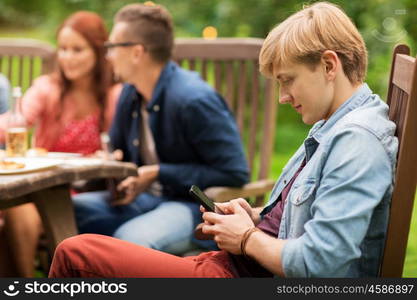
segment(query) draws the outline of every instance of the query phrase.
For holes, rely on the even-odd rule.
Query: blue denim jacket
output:
[[[278,238],[288,240],[283,249],[281,258],[285,277],[368,277],[377,276],[386,233],[390,200],[392,192],[398,142],[395,136],[395,124],[388,119],[388,107],[378,96],[373,94],[367,85],[363,84],[327,121],[319,121],[313,126],[304,142],[287,164],[274,188],[267,206],[263,210],[262,215],[271,210],[285,185],[293,176],[304,158],[308,159],[307,164],[294,182],[287,198],[279,231]]]
[[[224,186],[239,187],[249,181],[248,167],[238,129],[235,120],[224,99],[195,73],[181,68],[175,62],[169,61],[164,68],[153,92],[152,98],[146,108],[149,114],[149,126],[155,141],[155,146],[160,162],[159,181],[163,187],[163,194],[167,197],[190,200],[189,189],[193,184],[197,185],[202,189],[213,186]],[[140,111],[142,97],[132,85],[126,84],[121,92],[112,126],[109,133],[113,147],[123,151],[125,161],[135,162],[138,166],[143,165],[139,149],[141,116]]]

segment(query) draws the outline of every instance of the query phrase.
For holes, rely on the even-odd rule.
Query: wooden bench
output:
[[[21,86],[25,90],[29,87],[34,79],[40,75],[48,73],[54,69],[55,59],[55,49],[50,45],[40,41],[29,39],[12,39],[0,38],[0,72],[4,74],[10,81],[12,86]]]
[[[394,51],[388,93],[387,102],[389,106],[389,116],[397,125],[396,135],[399,141],[399,148],[394,189],[391,202],[390,214],[385,247],[380,272],[380,277],[401,277],[402,275],[409,232],[417,180],[417,85],[417,68],[416,59],[410,56],[410,50],[408,46],[404,45],[398,45]]]
[[[253,205],[260,206],[264,203],[265,195],[272,190],[275,180],[268,179],[273,149],[276,123],[277,104],[276,99],[276,86],[274,82],[261,76],[259,72],[258,59],[263,40],[252,38],[220,38],[209,40],[200,38],[186,39],[177,38],[175,42],[173,57],[182,67],[199,72],[203,79],[209,82],[226,100],[236,119],[244,145],[249,165],[251,182],[240,188],[218,187],[212,187],[205,190],[208,196],[215,201],[225,201],[236,198],[254,198]]]
[[[276,87],[274,82],[261,76],[258,70],[258,56],[263,43],[263,39],[247,38],[221,38],[209,40],[199,38],[189,39],[177,38],[175,42],[173,58],[183,67],[199,72],[203,78],[213,85],[218,92],[225,97],[230,108],[234,113],[244,144],[249,165],[251,182],[240,188],[212,187],[205,191],[216,201],[223,201],[240,197],[254,199],[253,204],[259,206],[263,204],[266,194],[271,191],[275,180],[268,179],[274,142],[277,107],[275,100]],[[55,56],[53,47],[43,42],[29,39],[0,39],[0,69],[11,81],[13,86],[22,86],[24,91],[38,75],[51,72],[55,65]]]

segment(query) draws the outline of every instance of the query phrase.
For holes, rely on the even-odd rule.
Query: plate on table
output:
[[[73,158],[82,157],[82,154],[78,153],[60,152],[48,152],[46,157],[51,158]]]
[[[6,158],[0,161],[0,175],[7,175],[28,173],[33,172],[50,169],[55,167],[62,163],[62,160],[57,159],[43,158]]]
[[[26,154],[26,158],[73,158],[80,157],[83,155],[79,153],[59,152],[50,152],[43,148],[29,148]]]

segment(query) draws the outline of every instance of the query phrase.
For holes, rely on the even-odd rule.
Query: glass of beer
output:
[[[6,152],[7,156],[12,157],[25,156],[28,149],[28,133],[26,128],[24,127],[11,127],[13,128],[8,128],[6,132]]]

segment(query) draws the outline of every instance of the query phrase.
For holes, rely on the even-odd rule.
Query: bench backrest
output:
[[[33,80],[40,75],[51,72],[54,68],[55,56],[55,52],[53,47],[46,43],[30,39],[6,39],[2,38],[0,41],[0,70],[10,81],[12,86],[21,86],[25,90],[30,86]]]
[[[276,123],[277,104],[275,98],[276,87],[273,81],[265,78],[259,72],[258,59],[263,40],[252,38],[220,38],[209,40],[200,38],[184,39],[175,39],[175,45],[173,57],[181,66],[199,72],[203,79],[209,82],[226,100],[236,119],[244,144],[251,173],[251,180],[259,180],[268,178],[271,163]],[[260,205],[263,201],[262,196],[256,202]]]
[[[417,66],[415,58],[409,56],[410,52],[409,48],[404,45],[398,45],[394,51],[388,93],[387,102],[389,106],[389,116],[397,125],[396,135],[399,141],[399,148],[394,189],[392,197],[389,221],[385,247],[380,272],[380,276],[385,277],[401,277],[403,270],[406,249],[408,238],[417,179]]]

